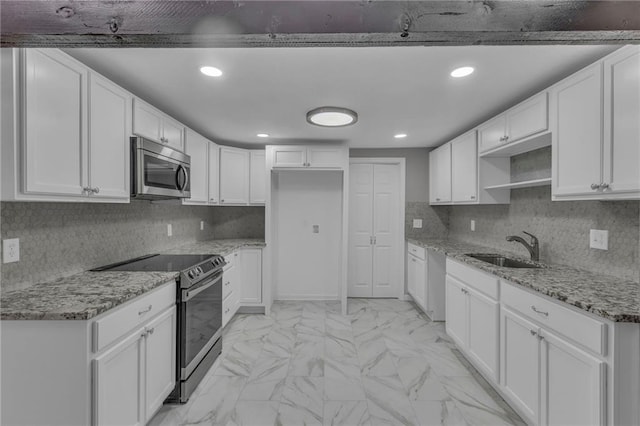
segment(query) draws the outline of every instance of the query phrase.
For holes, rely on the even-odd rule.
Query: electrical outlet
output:
[[[602,250],[608,250],[608,230],[598,230],[590,229],[590,248]]]
[[[200,221],[200,229],[201,231],[204,230],[204,221]]]
[[[171,237],[172,235],[172,226],[173,225],[169,224],[167,226],[167,236]]]
[[[470,229],[471,231],[475,231],[475,220],[470,220]]]
[[[422,228],[422,219],[413,219],[413,228]]]
[[[313,233],[317,233],[315,234],[319,233],[319,225],[313,225]]]
[[[19,253],[19,241],[18,237],[13,239],[7,239],[3,240],[3,263],[7,263],[18,262],[20,258]]]

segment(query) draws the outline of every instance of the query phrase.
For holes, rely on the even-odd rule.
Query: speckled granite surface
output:
[[[87,271],[52,281],[42,283],[20,290],[3,292],[0,296],[0,320],[87,320],[139,296],[177,277],[178,272],[93,272]],[[225,255],[241,247],[265,247],[264,241],[253,239],[230,239],[228,240],[213,240],[189,244],[162,252],[166,254],[220,254]]]
[[[4,292],[0,299],[0,319],[5,320],[87,320],[139,296],[176,278],[178,274],[173,272],[119,272],[84,272],[50,282],[35,285],[26,289]]]
[[[407,239],[411,243],[443,253],[450,257],[497,276],[511,282],[533,290],[591,313],[615,322],[627,322],[640,323],[640,283],[590,272],[562,265],[546,265],[540,269],[519,269],[500,267],[466,256],[465,253],[500,253],[494,249],[453,240],[445,240],[433,239],[425,240]],[[501,253],[514,258],[518,258],[510,253]]]
[[[254,247],[261,248],[265,246],[264,240],[256,239],[222,239],[220,240],[213,240],[197,242],[185,245],[169,250],[163,252],[163,254],[218,254],[224,256],[242,247]]]

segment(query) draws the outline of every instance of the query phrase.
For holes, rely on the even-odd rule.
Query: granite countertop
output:
[[[555,299],[615,322],[623,322],[640,323],[640,283],[632,281],[590,272],[567,266],[541,264],[545,267],[539,269],[523,268],[508,268],[496,266],[465,255],[465,253],[500,253],[516,259],[528,260],[510,253],[486,247],[453,240],[433,239],[424,240],[408,239],[413,244],[440,252],[452,258],[493,274],[512,283],[528,288]]]
[[[86,271],[74,275],[34,285],[25,289],[3,292],[0,296],[0,320],[87,320],[152,290],[178,277],[178,272],[130,272],[114,271],[96,272]],[[255,239],[230,239],[198,242],[165,251],[162,254],[228,254],[241,247],[265,247],[264,241]]]

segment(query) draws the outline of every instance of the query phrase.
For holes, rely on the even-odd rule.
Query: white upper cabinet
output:
[[[476,138],[475,130],[462,135],[451,142],[451,187],[452,201],[455,203],[476,203],[478,199],[478,172],[477,174],[478,160]]]
[[[640,46],[628,46],[617,51],[600,61],[574,74],[553,87],[551,91],[552,163],[552,195],[554,200],[589,199],[640,199],[640,174],[638,164],[640,156],[640,59]]]
[[[87,111],[87,68],[57,50],[25,49],[23,59],[24,78],[23,139],[24,168],[23,173],[23,192],[30,194],[45,194],[75,196],[80,197],[85,195],[84,187],[87,180],[86,151],[87,129],[86,125]]]
[[[451,144],[448,143],[435,149],[429,153],[429,171],[430,175],[429,184],[429,198],[431,204],[448,203],[451,201]]]
[[[273,149],[272,168],[343,168],[345,161],[345,149],[341,146],[275,146]]]
[[[88,186],[92,192],[91,197],[102,197],[128,199],[130,194],[130,159],[129,138],[131,134],[131,94],[108,80],[94,73],[89,73],[89,118],[88,133],[89,177]]]
[[[133,133],[135,134],[158,142],[167,144],[179,150],[184,151],[184,141],[185,127],[174,119],[138,98],[134,98],[133,125]]]
[[[542,92],[515,106],[504,113],[491,119],[491,120],[478,127],[478,140],[480,153],[484,153],[500,146],[515,143],[548,131],[548,107],[547,92]],[[530,147],[521,147],[518,152],[511,153],[511,155],[529,150],[538,148],[543,145],[537,145]]]
[[[250,188],[249,195],[251,204],[264,204],[266,196],[266,183],[267,179],[266,174],[266,157],[265,150],[250,150]]]
[[[208,189],[209,204],[219,204],[219,193],[220,189],[219,180],[220,176],[219,169],[220,165],[219,158],[220,151],[218,146],[211,142],[209,145],[208,156],[209,160]]]
[[[603,181],[609,185],[606,192],[617,193],[631,192],[640,195],[640,65],[640,47],[635,46],[620,50],[606,58],[603,63],[605,88],[604,97],[604,118]]]
[[[191,198],[183,200],[183,204],[207,204],[209,201],[209,175],[210,171],[209,156],[209,146],[211,142],[191,129],[186,129],[185,152],[191,157],[190,180],[191,178],[190,187]]]
[[[16,68],[22,87],[21,109],[15,112],[22,131],[14,136],[13,145],[3,140],[4,167],[8,168],[2,176],[11,182],[3,184],[3,200],[129,202],[129,137],[131,133],[131,94],[58,50],[52,49],[26,49],[15,52],[12,58],[21,60]]]
[[[507,142],[505,141],[506,123],[506,114],[502,114],[496,117],[495,117],[484,124],[478,127],[478,140],[480,152],[484,152],[503,144]]]
[[[247,150],[229,147],[220,147],[220,204],[224,205],[235,204],[241,204],[245,205],[249,203],[249,182],[250,152]]]

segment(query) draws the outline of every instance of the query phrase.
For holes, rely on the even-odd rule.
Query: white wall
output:
[[[342,222],[342,184],[343,176],[341,171],[333,171],[291,170],[274,173],[272,181],[272,197],[276,240],[273,249],[275,266],[273,287],[275,300],[339,300],[340,265]],[[319,233],[313,233],[313,225],[319,225]]]

